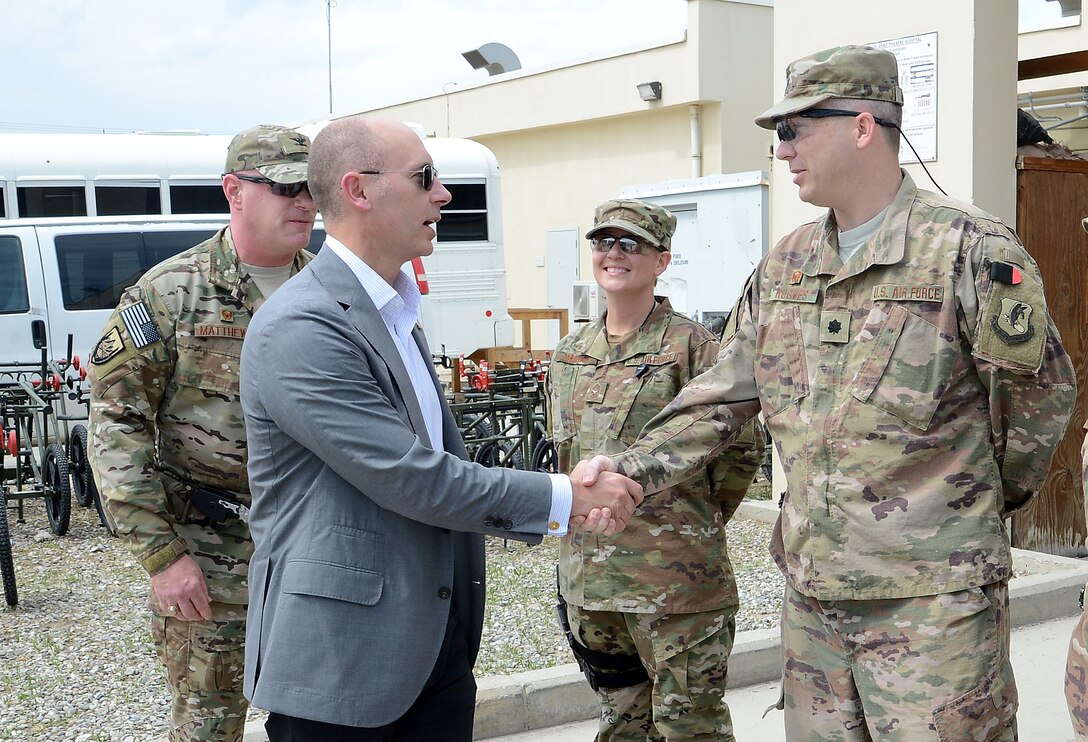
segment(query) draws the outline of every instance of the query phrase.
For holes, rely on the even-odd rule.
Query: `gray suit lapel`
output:
[[[339,256],[327,248],[321,250],[311,263],[311,267],[316,277],[345,311],[346,318],[356,328],[385,364],[406,408],[412,429],[428,446],[432,446],[419,403],[411,384],[411,380],[397,347],[371,299],[354,274]]]

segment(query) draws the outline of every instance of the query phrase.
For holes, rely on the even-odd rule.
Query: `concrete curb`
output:
[[[504,676],[479,677],[474,732],[474,739],[482,740],[594,718],[597,713],[596,699],[576,665],[572,663],[552,668]],[[1088,579],[1088,561],[1014,549],[1013,559],[1017,569],[1028,573],[1010,582],[1010,609],[1014,628],[1072,615],[1078,612],[1078,594]],[[775,680],[781,675],[779,630],[773,629],[738,632],[729,663],[729,685],[733,689]],[[772,522],[777,518],[777,507],[771,501],[743,501],[735,517]],[[244,742],[267,742],[262,720],[247,723]]]

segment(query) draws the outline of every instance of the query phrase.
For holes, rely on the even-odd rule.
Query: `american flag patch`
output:
[[[156,325],[153,321],[144,303],[140,302],[122,309],[119,313],[123,321],[129,336],[137,348],[142,348],[154,342],[161,340],[161,335]]]

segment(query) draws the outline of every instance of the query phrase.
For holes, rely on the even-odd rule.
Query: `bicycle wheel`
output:
[[[7,508],[5,503],[0,514],[0,579],[2,579],[5,601],[10,606],[17,606],[18,598],[11,543],[7,519]]]
[[[539,440],[534,448],[531,459],[531,470],[553,473],[558,473],[558,457],[554,444],[548,438],[543,438]]]
[[[46,447],[45,460],[42,467],[42,483],[45,494],[45,505],[47,517],[52,531],[58,536],[66,533],[70,524],[71,506],[71,493],[67,457],[61,444],[53,442]]]
[[[88,457],[88,432],[86,427],[80,423],[72,428],[69,439],[68,454],[69,471],[71,478],[71,486],[73,499],[82,507],[89,507],[94,501],[91,489],[94,485],[89,466]]]

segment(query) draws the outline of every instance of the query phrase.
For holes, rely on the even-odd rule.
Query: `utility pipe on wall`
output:
[[[701,177],[702,173],[701,125],[700,124],[700,110],[698,104],[689,105],[691,140],[691,174],[693,178]]]

